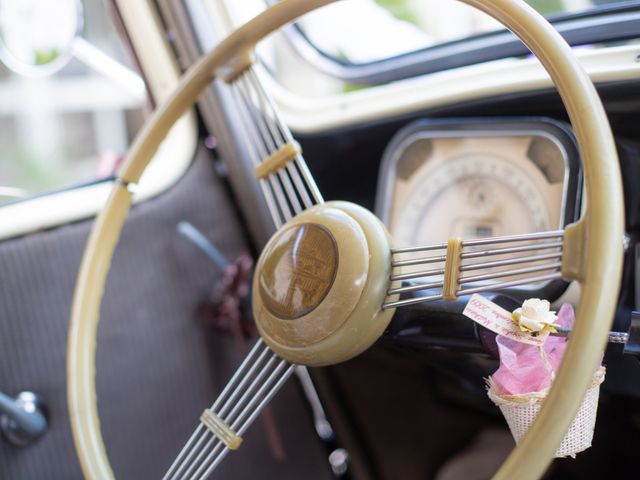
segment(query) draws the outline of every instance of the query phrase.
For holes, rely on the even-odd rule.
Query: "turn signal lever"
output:
[[[37,440],[48,429],[48,422],[44,405],[41,398],[33,392],[26,391],[21,393],[15,398],[9,397],[0,391],[0,430],[5,438],[12,444],[16,446],[23,447],[27,446]]]

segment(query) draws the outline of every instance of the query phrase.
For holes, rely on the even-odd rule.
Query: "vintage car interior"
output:
[[[182,479],[531,479],[638,478],[640,474],[640,288],[637,284],[640,219],[640,2],[589,0],[111,0],[1,0],[0,19],[0,479],[149,478]],[[552,383],[534,402],[539,407],[517,444],[497,402],[487,395],[490,377],[504,360],[499,337],[516,333],[539,348]],[[568,329],[553,323],[536,333],[510,315],[532,297],[548,300],[554,312],[573,306],[576,320]],[[591,447],[565,458],[554,458],[593,390],[595,428],[586,428]],[[478,294],[507,312],[519,330],[503,332],[470,316],[467,309]],[[547,359],[543,344],[551,338],[567,350],[556,372]],[[594,368],[607,367],[596,386]]]

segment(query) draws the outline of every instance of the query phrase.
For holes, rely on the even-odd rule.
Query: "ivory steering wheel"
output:
[[[370,346],[382,333],[398,305],[391,282],[391,240],[379,220],[360,207],[343,202],[323,203],[298,149],[273,109],[261,125],[265,128],[275,125],[283,141],[265,154],[255,171],[264,191],[271,192],[270,206],[277,208],[273,179],[285,172],[276,185],[292,188],[294,179],[305,186],[296,201],[309,207],[281,226],[266,247],[257,266],[254,283],[254,313],[261,336],[260,351],[278,365],[277,381],[264,391],[258,410],[267,403],[296,363],[311,366],[335,363],[353,357]],[[603,351],[616,306],[622,267],[624,227],[622,189],[616,150],[607,117],[594,86],[560,35],[537,12],[520,0],[460,0],[492,16],[517,35],[539,59],[551,77],[568,112],[578,143],[584,167],[586,207],[582,218],[563,231],[561,277],[582,284],[576,320],[565,358],[538,418],[495,476],[499,479],[538,479],[545,471],[575,414]],[[108,202],[95,221],[83,258],[73,300],[68,348],[68,402],[75,445],[86,478],[114,478],[100,433],[95,390],[95,349],[101,299],[112,255],[133,197],[127,185],[136,183],[171,126],[194,102],[215,77],[232,84],[251,70],[253,48],[263,37],[304,14],[335,0],[282,0],[236,31],[189,69],[169,99],[157,109],[136,138],[115,181]],[[212,435],[218,452],[210,462],[220,462],[225,452],[240,446],[240,436],[254,417],[233,425],[224,423],[228,416],[215,405],[203,415],[198,430]],[[233,382],[247,372],[235,376],[221,397],[233,394]],[[197,471],[206,478],[215,464]],[[456,287],[446,292],[442,296],[456,295]],[[231,396],[227,410],[235,405]]]

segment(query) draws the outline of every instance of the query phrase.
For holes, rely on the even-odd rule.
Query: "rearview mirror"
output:
[[[44,76],[53,74],[67,64],[72,57],[73,44],[82,28],[83,20],[82,6],[79,0],[0,0],[0,60],[11,70],[22,75],[33,76]]]

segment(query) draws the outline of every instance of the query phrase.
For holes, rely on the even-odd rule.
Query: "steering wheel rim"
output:
[[[565,357],[553,386],[534,424],[497,473],[495,478],[538,478],[544,472],[573,417],[588,386],[605,344],[616,305],[621,276],[624,227],[622,189],[616,149],[604,109],[592,83],[573,55],[570,48],[548,22],[521,0],[460,0],[494,17],[517,35],[539,59],[553,80],[566,108],[575,132],[584,166],[586,209],[580,221],[566,228],[562,272],[565,279],[579,281],[582,288],[574,327]],[[162,140],[176,120],[193,105],[206,86],[217,77],[229,77],[251,64],[253,47],[263,37],[300,16],[336,0],[283,0],[236,31],[189,69],[170,98],[159,107],[137,137],[121,169],[105,208],[96,219],[81,264],[72,307],[67,360],[69,412],[74,440],[84,475],[88,478],[114,478],[100,434],[95,388],[95,349],[101,299],[112,255],[132,201],[128,185],[137,182]],[[617,295],[601,295],[608,291]]]

